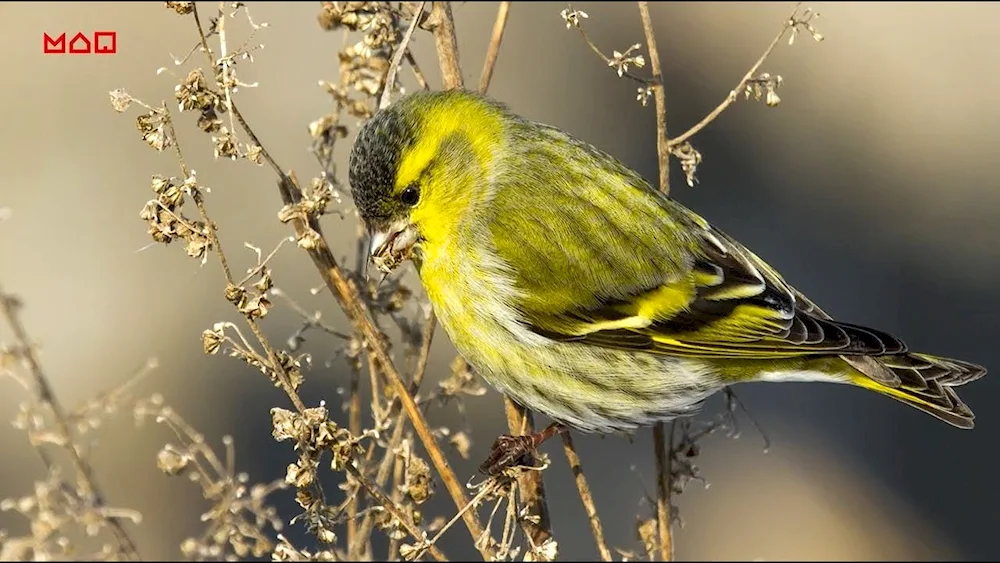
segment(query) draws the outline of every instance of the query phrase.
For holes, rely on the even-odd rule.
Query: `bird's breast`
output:
[[[516,290],[493,255],[472,245],[451,244],[423,248],[423,255],[419,270],[421,280],[438,320],[460,354],[479,370],[487,372],[497,370],[512,347],[517,345],[518,339],[531,338],[521,323],[514,306]]]

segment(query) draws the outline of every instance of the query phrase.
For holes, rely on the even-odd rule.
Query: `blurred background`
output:
[[[962,358],[1000,370],[1000,352],[994,341],[1000,297],[1000,50],[996,42],[1000,5],[987,3],[817,3],[822,44],[800,34],[793,46],[781,44],[761,70],[783,75],[780,107],[741,100],[693,140],[704,157],[696,189],[686,187],[678,166],[673,173],[673,196],[758,252],[831,315],[897,333],[915,350]],[[61,400],[71,407],[127,378],[151,355],[162,366],[139,384],[139,394],[159,393],[212,442],[234,435],[238,464],[255,482],[281,477],[293,454],[271,439],[269,409],[288,401],[258,373],[229,358],[203,355],[200,334],[217,320],[239,320],[222,296],[223,280],[214,259],[203,267],[176,246],[152,246],[138,213],[150,196],[150,174],[179,175],[175,159],[145,147],[135,127],[135,112],[119,116],[110,107],[107,91],[120,88],[153,105],[173,99],[173,86],[193,65],[156,74],[196,46],[191,19],[152,3],[0,4],[5,86],[0,89],[0,158],[5,163],[0,202],[12,215],[0,223],[0,284],[26,303],[23,317]],[[742,438],[710,438],[697,461],[711,488],[693,484],[678,500],[684,524],[674,535],[679,559],[992,559],[997,557],[1000,379],[988,377],[960,391],[978,417],[975,431],[963,432],[891,400],[859,390],[819,384],[751,385],[737,389],[741,400],[771,440],[770,451],[742,414]],[[656,181],[654,110],[635,102],[636,85],[615,75],[558,16],[566,4],[534,2],[514,4],[490,93],[527,117],[559,126],[612,153]],[[318,3],[250,3],[253,18],[271,24],[253,39],[267,46],[237,68],[242,80],[261,84],[239,92],[241,109],[278,162],[307,179],[317,172],[306,125],[330,110],[331,100],[316,81],[337,79],[341,33],[326,33],[317,25]],[[669,130],[674,136],[695,123],[725,97],[776,34],[792,3],[653,3],[651,7],[665,73]],[[106,423],[92,461],[112,504],[139,509],[145,520],[134,530],[146,559],[176,558],[181,539],[200,533],[205,506],[195,485],[158,472],[154,455],[169,437],[160,427],[135,428],[126,411]],[[269,250],[291,231],[276,219],[280,203],[271,173],[245,162],[213,161],[209,141],[183,115],[180,136],[188,161],[211,191],[208,202],[228,254],[240,270],[255,263],[244,241]],[[578,436],[577,442],[611,545],[635,548],[635,514],[649,512],[639,499],[656,491],[649,432],[641,432],[633,444],[621,437]],[[558,443],[545,446],[555,465],[545,473],[560,555],[594,559],[593,541]],[[328,293],[308,293],[321,283],[307,255],[288,246],[273,261],[276,284],[310,310],[321,309],[330,323],[347,326]],[[590,35],[607,53],[644,41],[635,3],[580,3]],[[5,424],[0,427],[0,499],[26,494],[43,471],[22,433]],[[457,3],[454,9],[466,81],[477,83],[497,3]],[[501,399],[492,391],[467,401],[474,444],[470,461],[454,460],[459,477],[470,476],[495,436],[506,431]],[[119,51],[113,56],[45,56],[40,49],[42,32],[117,30]],[[332,350],[316,350],[317,367],[307,375],[306,402],[336,401],[349,376],[342,361],[323,367]],[[329,216],[323,226],[340,256],[354,253],[354,222]],[[412,49],[433,86],[440,84],[432,38],[419,32]],[[444,334],[438,334],[428,375],[431,383],[446,375],[454,351]],[[263,324],[278,343],[298,328],[298,317],[280,307]],[[24,395],[6,381],[0,409],[12,420]],[[449,533],[453,556],[475,555],[461,529]],[[3,512],[0,527],[23,534],[25,521]],[[435,422],[458,421],[453,409],[444,408]],[[198,4],[206,20],[217,5]]]

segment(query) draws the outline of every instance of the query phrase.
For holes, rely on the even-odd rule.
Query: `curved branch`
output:
[[[730,106],[735,102],[739,94],[751,80],[789,29],[793,29],[802,23],[794,17],[801,4],[797,4],[792,13],[785,21],[781,29],[755,63],[736,86],[722,102],[699,122],[677,137],[669,140],[667,148],[671,149],[682,144],[710,124]]]

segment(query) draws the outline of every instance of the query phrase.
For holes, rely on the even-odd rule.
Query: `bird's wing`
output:
[[[739,243],[673,201],[651,196],[656,205],[644,207],[633,199],[627,205],[641,207],[638,221],[656,225],[669,235],[653,237],[660,244],[649,244],[649,232],[641,233],[635,221],[625,222],[631,210],[608,214],[602,219],[585,217],[591,227],[571,229],[550,228],[549,232],[507,237],[519,250],[508,249],[507,256],[516,256],[512,274],[526,297],[518,304],[532,331],[554,340],[689,357],[731,359],[786,358],[817,354],[851,356],[905,353],[905,344],[896,337],[881,331],[834,320],[788,285],[772,267]],[[588,202],[587,213],[608,212],[613,205],[606,202]],[[522,235],[548,222],[557,218],[535,216],[531,226],[522,226]],[[542,213],[558,214],[578,202],[568,201]],[[633,191],[630,196],[641,200],[647,195]],[[681,248],[681,253],[666,250],[670,245]]]
[[[745,359],[790,357],[816,354],[857,355],[879,355],[905,352],[905,345],[897,338],[881,331],[833,320],[790,288],[772,268],[733,240],[715,229],[702,231],[691,268],[681,278],[635,292],[627,298],[604,303],[598,307],[568,309],[555,315],[544,315],[533,319],[532,328],[541,335],[563,341],[581,341],[598,345],[683,356]]]

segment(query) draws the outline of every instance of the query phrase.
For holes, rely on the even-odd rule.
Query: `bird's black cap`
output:
[[[353,199],[361,217],[370,228],[386,223],[392,218],[391,194],[403,152],[412,145],[416,136],[416,123],[401,104],[395,104],[378,112],[361,127],[353,146],[349,161],[349,180]]]

